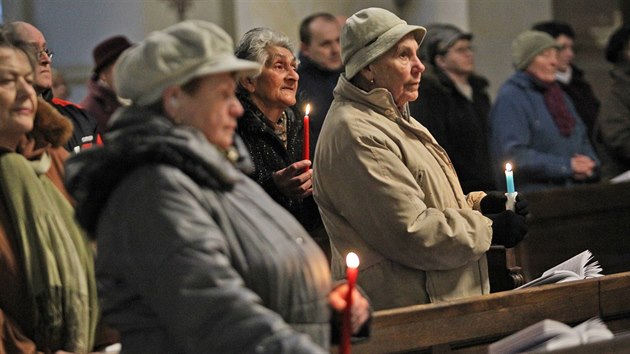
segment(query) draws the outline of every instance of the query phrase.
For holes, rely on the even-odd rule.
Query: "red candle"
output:
[[[347,304],[343,313],[342,336],[341,341],[340,354],[351,354],[351,342],[352,332],[351,317],[352,297],[352,293],[355,287],[358,274],[359,258],[355,253],[351,252],[346,256],[347,270],[347,275],[348,291],[346,299]]]
[[[309,120],[310,104],[307,104],[303,121],[304,121],[303,128],[303,160],[310,160],[310,145]],[[310,170],[307,166],[306,171]]]

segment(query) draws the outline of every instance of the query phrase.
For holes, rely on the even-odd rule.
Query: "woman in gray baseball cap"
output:
[[[131,106],[120,109],[114,116],[104,146],[82,152],[71,159],[67,166],[67,185],[77,201],[77,219],[98,241],[97,271],[105,321],[121,332],[123,353],[324,353],[330,342],[331,306],[345,307],[342,289],[333,292],[326,258],[299,223],[241,171],[251,170],[251,161],[234,132],[243,108],[235,96],[236,78],[259,70],[259,63],[235,58],[231,38],[216,25],[202,21],[186,21],[149,35],[143,42],[123,52],[114,69],[119,95],[132,101]],[[355,296],[357,306],[353,307],[355,328],[359,328],[369,318],[369,306],[363,297]]]

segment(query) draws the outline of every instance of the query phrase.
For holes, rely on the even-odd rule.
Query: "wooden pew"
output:
[[[530,213],[528,237],[515,248],[516,264],[521,267],[526,282],[539,276],[546,270],[587,249],[593,253],[595,259],[601,264],[605,274],[611,274],[630,271],[630,182],[619,184],[602,184],[582,186],[569,189],[561,189],[527,194]]]
[[[630,182],[620,184],[602,184],[582,186],[569,189],[559,189],[525,194],[529,202],[530,216],[528,221],[529,231],[527,238],[514,249],[508,250],[494,245],[488,253],[489,272],[492,292],[512,289],[539,276],[546,270],[562,262],[587,249],[591,250],[595,258],[602,266],[605,274],[611,274],[630,271]]]
[[[424,352],[443,353],[455,352],[462,353],[485,353],[489,344],[541,320],[549,318],[573,325],[599,315],[614,333],[630,330],[630,286],[630,272],[604,277],[560,284],[556,284],[479,296],[450,302],[412,306],[403,308],[379,311],[374,314],[371,337],[367,342],[353,344],[353,353],[420,353]],[[336,348],[331,352],[336,353]]]

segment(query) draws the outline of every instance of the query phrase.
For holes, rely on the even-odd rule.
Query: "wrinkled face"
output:
[[[311,40],[309,45],[303,44],[301,49],[304,54],[320,66],[331,71],[340,69],[342,66],[340,46],[340,27],[337,21],[330,22],[321,17],[312,21],[309,27],[311,35]]]
[[[525,70],[541,81],[547,83],[551,83],[555,81],[555,73],[557,66],[558,62],[557,57],[557,48],[548,48],[536,56]]]
[[[16,28],[19,35],[22,39],[33,46],[37,53],[38,68],[37,68],[35,85],[38,92],[48,89],[52,87],[52,78],[51,59],[45,52],[47,45],[45,38],[39,30],[33,26],[27,23],[20,23]]]
[[[181,118],[182,124],[193,126],[203,132],[209,142],[223,149],[229,148],[233,143],[234,134],[237,124],[237,118],[243,114],[243,109],[235,94],[236,82],[232,74],[227,73],[212,74],[202,77],[196,90],[190,94],[182,91],[179,97],[177,106],[179,110],[177,116]]]
[[[11,148],[15,147],[14,143],[24,134],[32,130],[37,104],[35,91],[33,87],[34,77],[34,72],[25,53],[19,50],[11,48],[0,48],[0,144],[4,145]]]
[[[393,47],[384,54],[368,65],[372,72],[375,88],[386,88],[392,95],[398,108],[402,108],[406,102],[417,100],[418,94],[418,90],[422,72],[424,72],[425,67],[416,54],[418,48],[418,44],[413,34],[409,34],[404,37]]]
[[[250,93],[253,101],[259,108],[263,107],[278,108],[284,109],[295,104],[298,85],[299,76],[296,71],[297,65],[296,57],[287,49],[282,47],[273,47],[268,49],[269,55],[267,61],[264,63],[260,75],[253,79],[253,89]]]
[[[474,55],[471,41],[467,39],[459,39],[449,48],[445,54],[436,56],[436,64],[443,70],[458,75],[469,75],[473,73],[474,69]]]
[[[575,56],[574,49],[574,41],[569,37],[563,34],[561,34],[556,38],[556,42],[560,49],[558,50],[557,67],[557,71],[562,72],[566,72],[569,68]]]

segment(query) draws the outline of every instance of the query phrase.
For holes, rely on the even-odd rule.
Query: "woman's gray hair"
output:
[[[284,33],[265,27],[259,27],[250,30],[243,35],[238,44],[235,53],[236,57],[257,62],[264,66],[269,56],[268,48],[272,47],[280,47],[288,49],[292,54],[294,51],[294,47],[289,38]],[[254,77],[259,75],[257,73]]]

